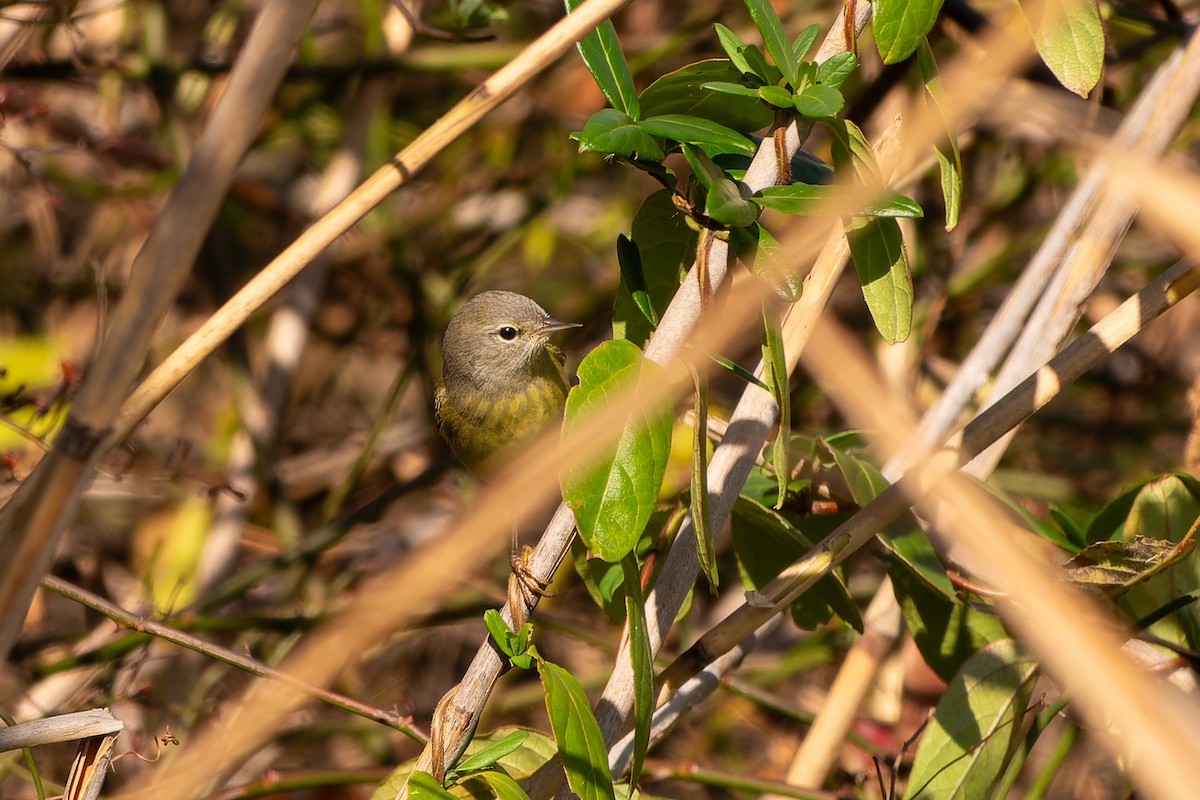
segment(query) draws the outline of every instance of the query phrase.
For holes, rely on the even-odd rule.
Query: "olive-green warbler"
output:
[[[488,291],[471,298],[451,319],[443,340],[443,376],[435,391],[435,414],[439,431],[466,467],[484,479],[494,476],[513,447],[561,417],[568,387],[562,352],[549,342],[549,334],[580,325],[556,320],[532,299],[510,291]]]

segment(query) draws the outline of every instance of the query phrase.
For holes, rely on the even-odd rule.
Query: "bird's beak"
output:
[[[563,330],[582,327],[582,323],[564,322],[548,317],[541,322],[534,332],[538,334],[544,335]]]

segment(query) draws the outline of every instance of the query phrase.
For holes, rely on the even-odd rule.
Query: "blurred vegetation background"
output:
[[[605,100],[574,53],[535,79],[331,247],[321,262],[186,379],[102,467],[54,561],[53,574],[133,611],[274,664],[365,578],[438,534],[472,498],[474,486],[439,440],[430,418],[441,331],[462,300],[483,289],[505,288],[531,295],[556,316],[586,325],[563,343],[573,364],[609,332],[619,279],[614,245],[645,197],[660,187],[642,173],[579,151],[570,137]],[[140,245],[189,153],[260,4],[249,0],[0,2],[0,495],[27,476],[60,426]],[[160,329],[151,363],[168,353],[315,218],[348,158],[357,183],[563,14],[557,2],[491,3],[450,0],[421,9],[422,31],[387,0],[324,0],[183,290]],[[917,296],[913,338],[881,347],[854,281],[837,288],[832,309],[872,347],[888,380],[930,403],[987,324],[1077,179],[1077,154],[1034,113],[1015,131],[1011,115],[995,115],[962,134],[965,186],[961,223],[945,232],[936,167],[909,188],[927,214],[905,225]],[[1160,472],[1200,467],[1189,389],[1200,373],[1199,303],[1192,297],[1023,426],[993,481],[1036,515],[1052,504],[1086,517],[1130,485]],[[4,676],[1,707],[18,720],[106,704],[128,725],[119,748],[154,755],[153,738],[170,730],[179,740],[250,679],[235,668],[116,626],[80,604],[41,590]],[[660,748],[644,789],[671,797],[733,797],[738,791],[665,776],[690,761],[732,773],[780,777],[854,635],[844,624],[810,632],[783,630],[698,714]],[[457,681],[483,634],[480,612],[502,602],[507,559],[447,590],[439,612],[364,653],[333,689],[425,725],[438,698]],[[326,706],[310,706],[238,772],[226,797],[246,797],[262,777],[334,775],[280,797],[360,798],[419,745],[392,729]],[[637,0],[614,19],[640,88],[682,64],[720,55],[712,23],[753,32],[742,2]],[[893,761],[942,690],[911,647],[897,653],[861,717],[834,779],[840,796],[880,797],[870,756]],[[1101,123],[1122,113],[1196,10],[1165,2],[1105,6],[1110,39],[1105,76],[1089,107]],[[539,619],[539,648],[593,688],[604,682],[619,635],[566,567]],[[919,77],[907,64],[885,67],[862,45],[862,68],[846,86],[847,116],[873,135],[901,99],[922,92]],[[1177,258],[1176,251],[1136,222],[1086,313],[1095,320]],[[1098,751],[1078,746],[1048,797],[1119,797],[1125,789]],[[547,725],[536,679],[511,674],[493,699],[485,724]],[[932,41],[940,54],[972,46],[990,5],[948,2]],[[836,432],[846,426],[817,388],[801,376],[793,382],[793,421],[808,436]],[[839,7],[817,0],[775,4],[789,30],[831,23]],[[673,638],[676,649],[722,613],[718,600],[700,592]],[[0,797],[37,797],[23,762],[10,752],[1,758]],[[883,571],[866,552],[850,565],[850,591],[865,604]],[[46,781],[61,783],[71,754],[65,749],[37,753]],[[727,412],[743,385],[727,375],[714,384],[714,413]],[[148,766],[129,757],[109,780],[114,788]],[[742,341],[729,356],[751,367],[760,342]],[[1192,119],[1173,147],[1190,156],[1198,129]],[[1030,64],[1024,79],[1057,86],[1042,67]],[[301,347],[293,368],[278,361],[288,344]],[[817,136],[808,147],[827,159],[829,143]],[[269,334],[295,308],[301,322]],[[731,553],[720,553],[723,573],[736,576]]]

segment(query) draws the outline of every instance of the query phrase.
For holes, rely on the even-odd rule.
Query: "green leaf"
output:
[[[589,558],[586,546],[577,537],[572,541],[571,549],[573,565],[585,588],[593,600],[609,619],[616,623],[623,623],[626,618],[624,605],[625,599],[620,565],[610,563],[598,558]]]
[[[514,632],[496,609],[488,609],[484,614],[485,625],[501,653],[507,657],[510,664],[521,669],[528,669],[532,664],[532,657],[529,653],[529,646],[532,633],[532,625],[526,622],[519,631]]]
[[[943,693],[918,746],[904,798],[910,800],[917,798],[967,800],[991,797],[993,789],[1002,777],[1036,678],[1037,664],[1019,653],[1011,639],[1005,639],[986,646],[968,660]]]
[[[1098,3],[1094,0],[1049,0],[1042,6],[1042,17],[1034,26],[1034,40],[1040,56],[1064,87],[1085,98],[1098,82],[1102,71],[1105,49],[1104,29]]]
[[[942,0],[875,0],[872,6],[872,25],[878,51],[885,64],[893,64],[904,60],[912,54],[932,28],[942,5]]]
[[[705,203],[705,214],[714,221],[728,226],[743,227],[750,225],[757,219],[759,208],[755,203],[744,197],[738,184],[727,178],[722,177],[712,183],[709,187]]]
[[[1200,493],[1200,487],[1192,476],[1185,473],[1169,473],[1151,480],[1140,488],[1136,496],[1124,525],[1123,534],[1125,538],[1155,538],[1171,542],[1181,541],[1200,515],[1200,502],[1197,498]]]
[[[975,610],[956,598],[951,600],[943,593],[932,588],[923,575],[914,571],[902,559],[892,559],[888,569],[907,630],[929,667],[944,680],[950,680],[972,653],[989,642],[1006,637],[1007,633],[998,617]],[[915,532],[906,543],[911,555],[915,542]]]
[[[832,135],[831,150],[835,167],[839,170],[851,165],[861,184],[871,188],[882,188],[884,183],[874,156],[873,150],[860,129],[852,121],[836,118],[827,118],[820,121],[828,128]]]
[[[820,26],[814,23],[807,26],[799,33],[792,43],[792,55],[795,61],[799,62],[804,60],[820,32]]]
[[[670,114],[645,118],[638,124],[652,135],[698,146],[711,156],[727,153],[751,155],[755,152],[754,144],[743,134],[719,124],[699,117],[681,114]]]
[[[732,540],[744,582],[756,590],[778,576],[784,567],[794,562],[813,548],[812,542],[833,531],[847,516],[840,514],[813,514],[804,518],[805,531],[801,531],[780,513],[749,497],[742,495],[735,502],[731,517]],[[798,627],[810,630],[829,622],[836,616],[862,632],[862,621],[859,612],[836,570],[821,578],[791,606],[792,619]]]
[[[864,297],[877,329],[886,342],[893,344],[906,340],[911,330],[913,295],[911,277],[899,225],[894,219],[870,218],[847,232],[850,249]]]
[[[714,28],[720,45],[728,57],[731,63],[741,75],[753,75],[753,70],[743,54],[747,44],[743,41],[728,27],[720,23],[715,23]]]
[[[813,119],[834,116],[844,107],[844,99],[839,90],[833,87],[819,84],[809,84],[794,96],[793,104],[797,112],[805,117]]]
[[[635,733],[629,780],[634,786],[638,782],[648,747],[652,720],[655,706],[653,655],[648,631],[639,571],[636,558],[631,554],[621,560],[626,596],[626,607],[629,636],[629,646],[634,684],[634,703]]]
[[[629,115],[614,109],[602,109],[591,116],[578,136],[581,152],[592,151],[630,157],[636,154],[639,158],[651,160],[660,160],[665,156],[662,148],[647,131],[643,130]]]
[[[886,192],[880,197],[865,205],[859,202],[864,190],[852,187],[793,183],[765,187],[751,197],[757,204],[783,213],[810,216],[842,216],[850,214],[865,217],[887,217],[918,218],[923,216],[923,209],[912,199],[894,192]]]
[[[769,126],[773,120],[773,113],[760,103],[755,89],[741,85],[741,72],[727,59],[711,59],[692,63],[658,78],[640,94],[643,116],[660,116],[672,114],[684,114],[704,118],[736,131],[748,134]],[[736,87],[743,90],[740,97],[719,94],[704,88],[713,83]]]
[[[776,85],[783,79],[783,75],[779,68],[768,63],[761,49],[756,44],[747,44],[743,50],[743,56],[751,68],[753,75],[765,85]]]
[[[939,166],[946,221],[945,230],[950,231],[957,226],[962,200],[963,183],[961,158],[955,128],[946,114],[938,69],[931,49],[926,40],[922,42],[917,52],[919,68],[926,91],[934,103],[943,122],[947,135],[949,156],[943,148],[935,148]]]
[[[519,749],[529,737],[529,731],[518,729],[508,731],[503,737],[489,743],[469,756],[463,758],[454,768],[454,772],[462,775],[467,773],[485,769],[494,765],[502,758]]]
[[[1130,540],[1104,541],[1089,545],[1068,561],[1062,568],[1063,576],[1081,588],[1090,589],[1108,598],[1116,597],[1185,560],[1195,548],[1195,539],[1190,540],[1182,547],[1173,541],[1136,535]]]
[[[684,213],[673,204],[670,191],[662,190],[649,195],[642,204],[632,222],[630,236],[639,251],[645,290],[655,316],[660,319],[694,259],[698,233],[688,225]],[[647,339],[652,327],[632,296],[630,289],[623,281],[618,291],[614,312],[613,337],[627,339],[640,346]]]
[[[889,486],[889,483],[876,466],[841,447],[840,435],[822,438],[821,443],[830,451],[847,484],[854,502],[861,507],[865,506]]]
[[[776,436],[772,448],[772,464],[778,484],[778,497],[775,508],[781,509],[786,499],[787,488],[791,475],[787,446],[791,432],[789,383],[783,341],[781,320],[769,303],[764,303],[763,310],[764,323],[762,348],[763,358],[763,376],[779,409],[779,417]]]
[[[714,81],[704,83],[701,88],[707,90],[733,96],[754,98],[758,107],[762,108],[762,104],[756,101],[761,99],[760,89],[748,87],[737,83],[722,81]]]
[[[632,550],[651,516],[663,476],[670,442],[671,420],[669,412],[665,410],[627,419],[616,444],[585,465],[571,465],[561,476],[564,500],[574,513],[581,537],[591,552],[607,561],[617,562]],[[657,379],[660,367],[642,358],[640,350],[630,342],[618,339],[604,342],[585,357],[578,370],[579,383],[567,396],[563,435],[568,436],[583,424],[613,396],[636,384]]]
[[[653,327],[657,327],[659,318],[651,303],[642,268],[641,260],[637,245],[623,234],[619,234],[617,244],[617,253],[622,279],[634,303],[646,319]]]
[[[695,386],[695,395],[692,452],[693,462],[690,481],[690,508],[697,545],[698,562],[711,591],[715,594],[719,583],[719,578],[715,554],[714,533],[711,529],[707,474],[708,470],[708,384],[706,375],[698,370],[691,370]]]
[[[497,800],[529,800],[529,796],[513,778],[502,772],[490,770],[478,773],[473,776],[486,782],[496,796]]]
[[[621,48],[612,20],[604,20],[578,42],[577,46],[582,58],[601,90],[612,106],[635,120],[640,117],[640,106],[631,73]],[[575,10],[584,0],[564,0],[568,13]]]
[[[710,353],[705,353],[709,358],[720,367],[742,379],[748,383],[752,384],[769,393],[770,389],[767,385],[751,372],[745,368],[729,359],[719,355]]]
[[[538,665],[544,689],[548,714],[555,739],[562,754],[563,765],[570,789],[583,800],[616,800],[608,766],[606,748],[598,725],[585,693],[577,680],[566,670],[548,661],[539,660]]]
[[[840,87],[857,66],[857,58],[853,52],[841,52],[833,55],[817,66],[817,81],[822,85],[836,89]]]
[[[751,268],[754,275],[768,284],[785,301],[794,302],[800,298],[803,288],[803,281],[792,265],[778,242],[763,225],[755,225],[755,231],[757,240]]]
[[[798,87],[798,58],[794,56],[791,44],[787,39],[782,23],[768,0],[744,0],[751,17],[763,38],[764,46],[791,87]]]
[[[707,191],[713,183],[725,177],[725,172],[719,167],[714,162],[705,152],[687,144],[682,144],[681,150],[697,182]]]
[[[420,770],[412,772],[408,780],[409,797],[415,800],[458,800],[454,795],[444,789],[429,773]]]
[[[765,102],[775,107],[783,109],[789,109],[793,108],[794,96],[793,92],[785,87],[774,85],[767,85],[758,88],[757,92],[760,98]]]

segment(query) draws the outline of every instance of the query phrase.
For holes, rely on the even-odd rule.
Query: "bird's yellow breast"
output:
[[[502,464],[503,455],[559,418],[565,401],[566,387],[561,381],[535,375],[515,391],[491,392],[472,387],[456,387],[453,396],[440,384],[435,392],[435,410],[439,430],[463,463],[474,472],[484,477],[492,476]]]

